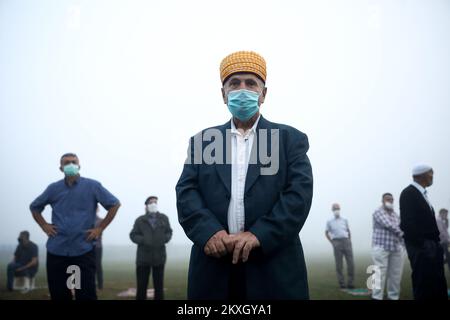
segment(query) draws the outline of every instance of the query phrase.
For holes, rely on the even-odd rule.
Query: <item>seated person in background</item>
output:
[[[36,244],[30,241],[30,235],[28,231],[22,231],[19,236],[18,240],[19,244],[16,249],[14,255],[13,261],[8,264],[7,271],[7,290],[12,291],[13,289],[13,283],[14,277],[24,277],[33,278],[36,274],[38,270],[38,248]]]

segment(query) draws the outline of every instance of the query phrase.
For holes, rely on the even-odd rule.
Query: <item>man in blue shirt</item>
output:
[[[50,295],[53,300],[71,300],[72,297],[68,279],[73,271],[69,266],[79,267],[79,273],[75,272],[75,299],[80,300],[97,300],[95,285],[95,252],[94,247],[95,241],[114,218],[120,205],[119,200],[115,197],[97,181],[81,177],[79,173],[80,166],[77,154],[67,153],[60,158],[60,170],[65,174],[65,178],[49,185],[45,191],[31,203],[30,208],[34,219],[48,236],[47,247],[47,276]],[[108,212],[105,218],[99,226],[95,227],[96,213],[96,207],[99,202]],[[52,209],[51,223],[47,223],[41,214],[46,205],[50,205]]]

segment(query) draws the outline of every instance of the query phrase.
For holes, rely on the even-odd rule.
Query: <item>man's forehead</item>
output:
[[[262,82],[263,82],[258,76],[253,73],[246,72],[242,72],[240,73],[236,73],[231,75],[226,81],[227,82],[233,79],[245,80],[249,79],[258,80]]]
[[[66,156],[61,159],[62,162],[69,161],[77,161],[78,159],[78,157],[74,156]]]

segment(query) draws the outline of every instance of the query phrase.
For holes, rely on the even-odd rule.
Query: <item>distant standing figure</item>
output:
[[[96,263],[96,267],[97,287],[100,290],[104,289],[103,288],[103,278],[102,257],[102,235],[100,235],[95,241],[94,247],[95,246]],[[97,207],[95,226],[96,228],[100,226],[103,220],[103,219],[98,216],[98,214],[99,208]]]
[[[445,260],[444,262],[446,262],[449,270],[450,272],[450,251],[449,253],[450,238],[448,230],[449,223],[448,220],[448,210],[444,208],[439,211],[439,215],[436,220],[437,224],[440,234],[440,243],[442,247],[444,252]]]
[[[391,193],[385,193],[382,197],[382,206],[377,209],[373,214],[372,258],[375,265],[379,268],[380,282],[380,286],[372,288],[372,298],[376,300],[383,300],[385,284],[387,281],[387,298],[390,300],[398,300],[400,295],[400,285],[403,271],[404,261],[404,250],[403,233],[400,228],[400,218],[394,210],[394,199]]]
[[[405,243],[412,270],[412,276],[413,294],[415,300],[447,300],[448,298],[446,279],[445,280],[443,261],[443,252],[439,237],[439,230],[437,226],[434,210],[427,195],[427,187],[431,186],[433,182],[433,171],[431,167],[427,165],[418,165],[413,168],[412,173],[414,181],[402,191],[400,198],[400,210],[401,222],[400,226],[404,234]]]
[[[7,269],[7,290],[12,292],[13,288],[13,283],[14,277],[24,277],[33,278],[36,274],[38,270],[38,249],[37,245],[30,240],[30,235],[28,231],[22,231],[19,236],[18,241],[19,243],[15,251],[13,261],[8,264]]]
[[[145,200],[146,209],[146,213],[136,219],[134,226],[130,234],[131,240],[138,245],[137,251],[136,262],[137,291],[136,296],[136,300],[145,300],[147,297],[147,290],[150,273],[153,271],[153,281],[155,293],[154,300],[164,300],[164,287],[163,283],[164,275],[164,270],[166,259],[166,249],[165,244],[169,242],[172,236],[172,231],[168,217],[164,214],[159,212],[157,204],[158,198],[155,196],[150,196]]]
[[[340,212],[340,205],[336,203],[331,206],[335,218],[329,220],[326,225],[325,237],[329,240],[333,247],[336,267],[336,271],[339,285],[341,289],[347,288],[352,289],[354,288],[353,282],[354,280],[354,264],[350,230],[347,220],[341,217]],[[343,273],[343,257],[345,257],[347,268],[348,279],[347,280],[347,286],[345,285],[345,281]]]

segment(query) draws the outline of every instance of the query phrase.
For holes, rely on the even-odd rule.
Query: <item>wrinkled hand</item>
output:
[[[41,226],[42,230],[50,237],[58,235],[57,234],[57,229],[55,225],[46,223],[42,225]]]
[[[204,251],[206,255],[211,256],[218,258],[219,258],[226,255],[227,253],[227,249],[225,246],[224,239],[228,238],[228,234],[225,230],[221,230],[216,233],[209,239],[204,248]]]
[[[234,248],[228,252],[233,254],[232,263],[237,264],[240,259],[245,263],[248,259],[251,250],[260,246],[260,243],[256,236],[250,232],[246,231],[240,233],[229,235],[227,248]]]
[[[99,227],[91,229],[90,229],[86,231],[88,234],[86,241],[91,241],[100,237],[103,231],[103,229]]]

